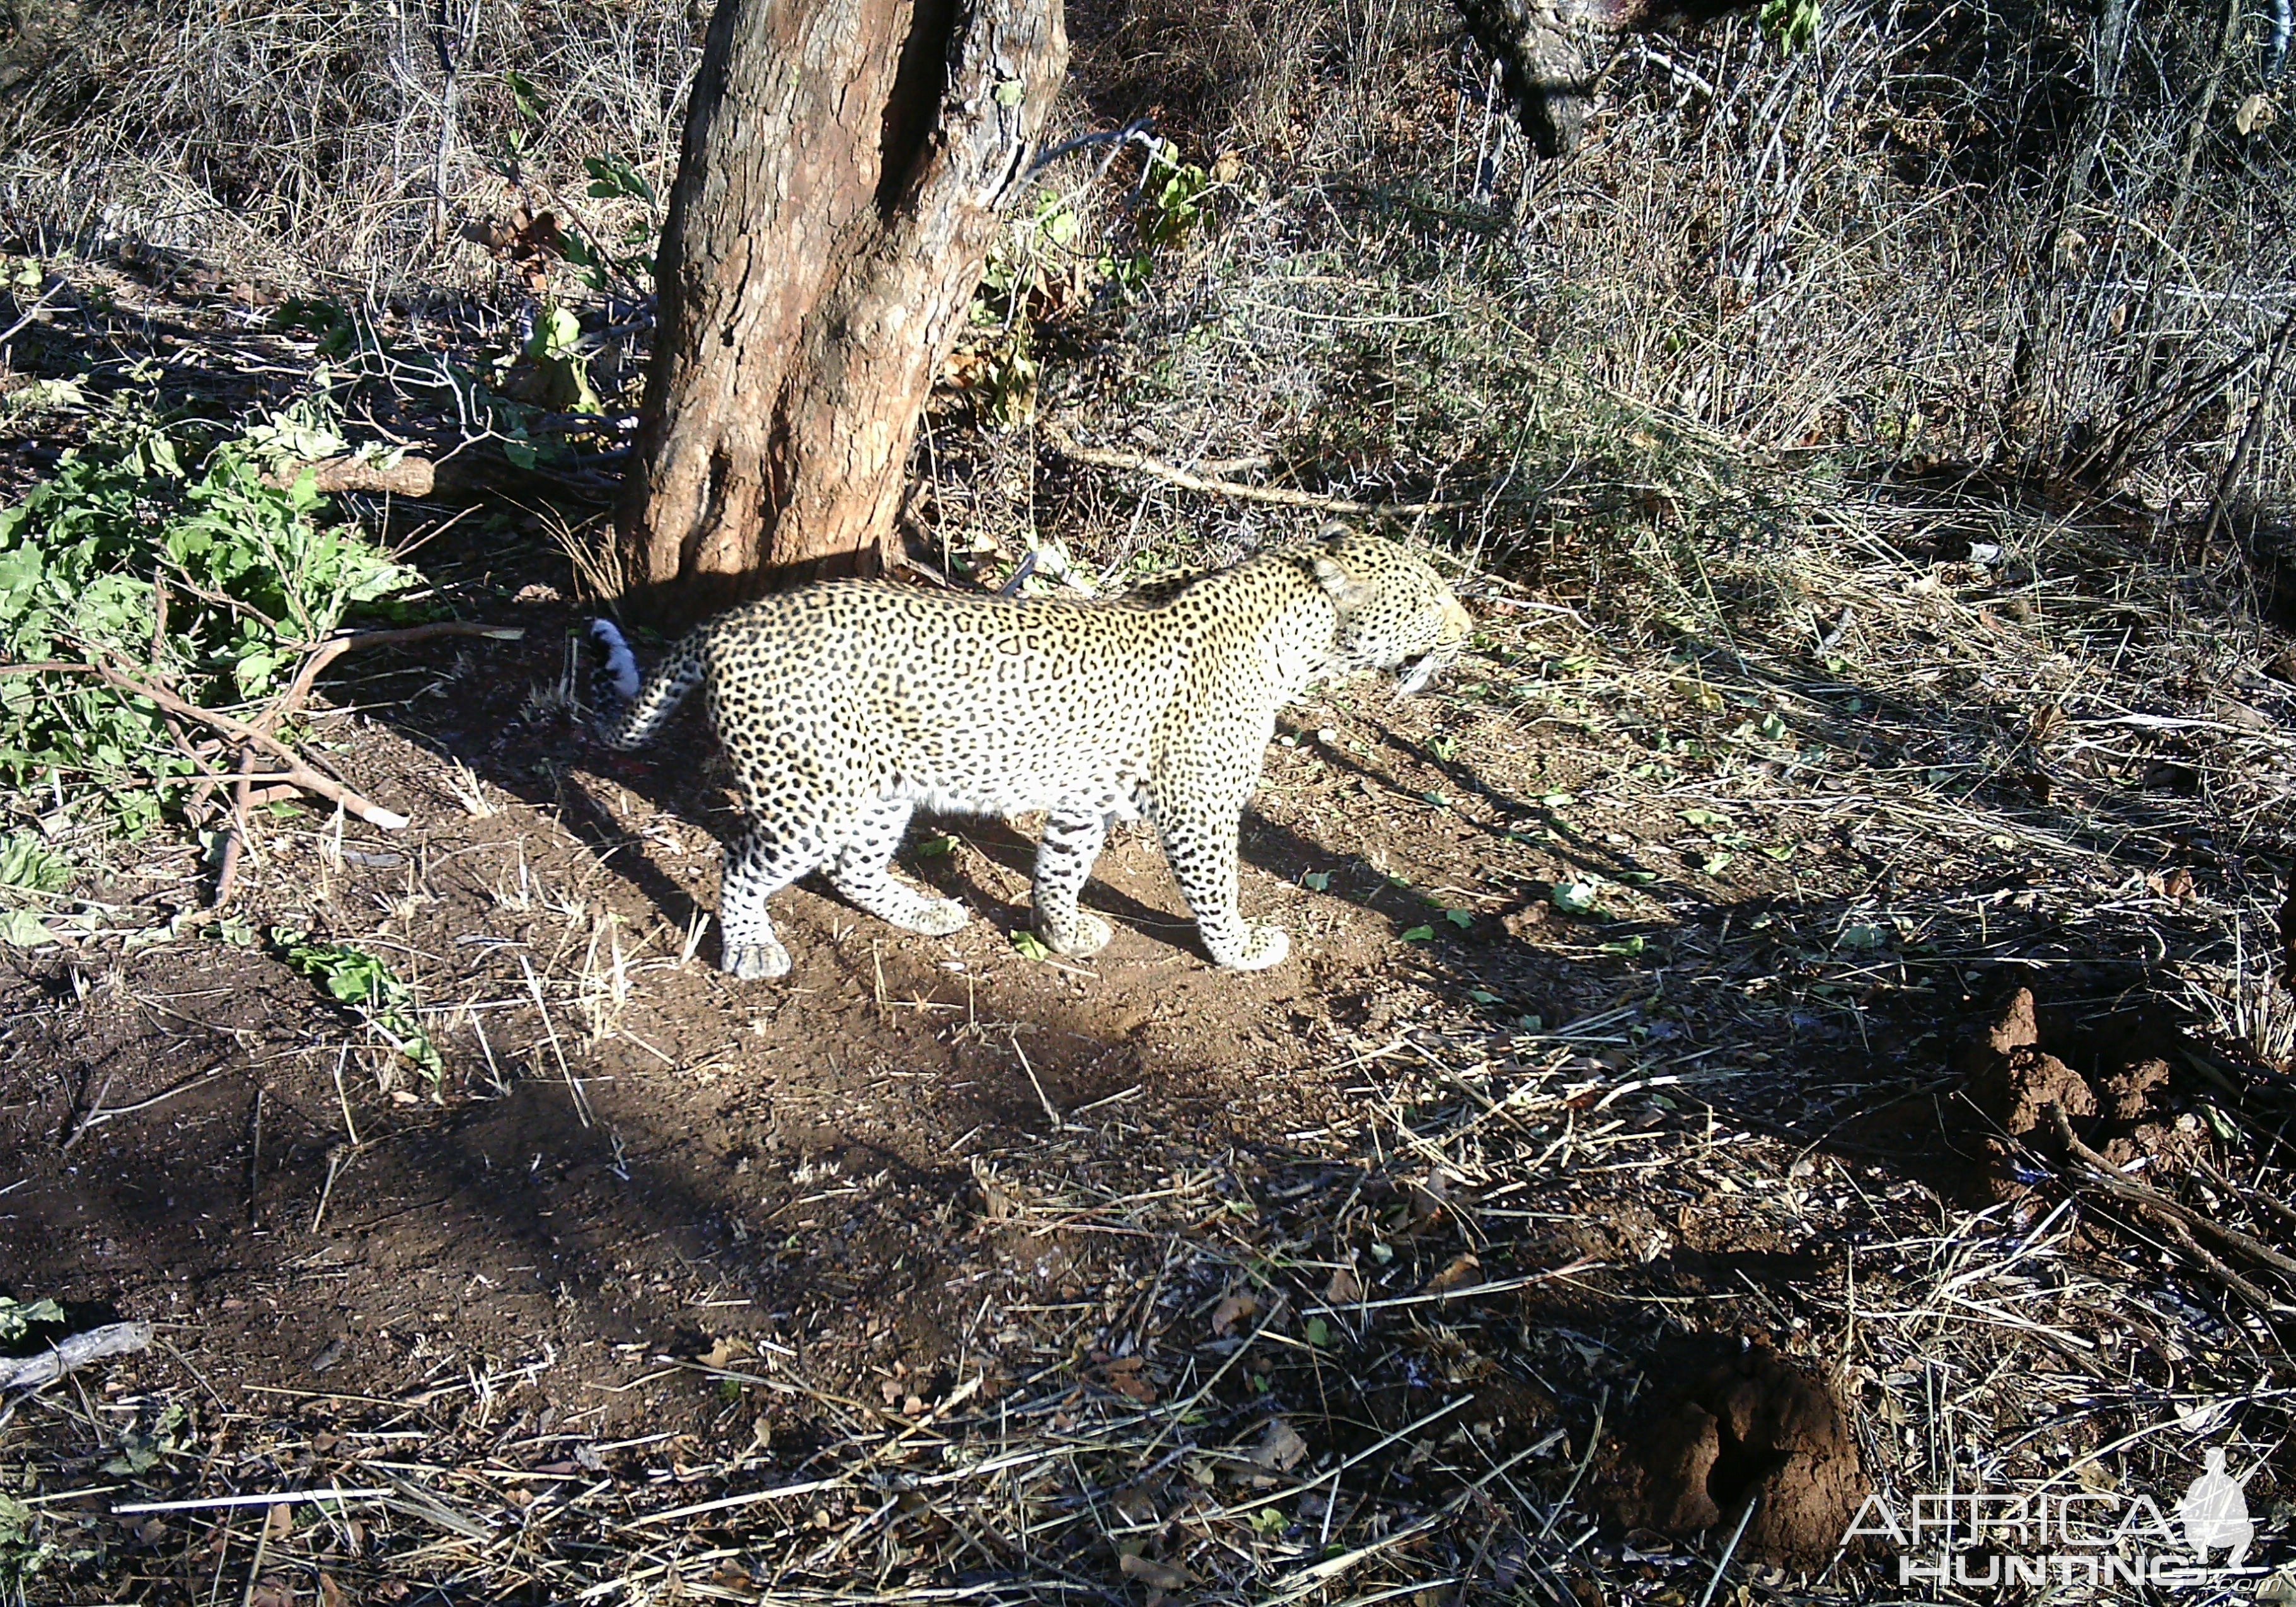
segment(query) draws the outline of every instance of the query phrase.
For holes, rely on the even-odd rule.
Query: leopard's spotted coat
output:
[[[914,810],[1008,815],[1046,812],[1033,896],[1044,941],[1065,955],[1089,956],[1110,939],[1109,926],[1077,902],[1111,823],[1144,816],[1154,823],[1210,957],[1222,966],[1253,970],[1279,963],[1290,946],[1280,928],[1244,922],[1236,906],[1239,815],[1257,782],[1279,707],[1331,674],[1406,667],[1403,690],[1416,691],[1464,648],[1471,619],[1431,567],[1397,543],[1332,527],[1313,546],[1269,552],[1232,567],[1105,602],[981,598],[873,582],[831,582],[764,598],[704,623],[685,637],[601,734],[617,750],[643,746],[698,685],[736,775],[749,828],[729,853],[721,903],[725,969],[743,980],[782,977],[791,963],[767,914],[769,897],[816,868],[852,903],[907,931],[946,935],[967,922],[962,904],[919,892],[888,869]],[[611,647],[620,636],[602,620],[593,629]]]

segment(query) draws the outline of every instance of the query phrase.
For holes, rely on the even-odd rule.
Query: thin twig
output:
[[[2062,1106],[2052,1103],[2047,1110],[2055,1138],[2081,1168],[2081,1174],[2070,1181],[2092,1185],[2123,1203],[2142,1209],[2184,1236],[2190,1233],[2204,1234],[2229,1249],[2270,1269],[2296,1277],[2296,1260],[2244,1232],[2217,1220],[2149,1186],[2125,1176],[2076,1136]],[[2276,1304],[2243,1279],[2240,1281],[2243,1293],[2267,1305]],[[2224,1271],[2219,1262],[2212,1270]]]
[[[1045,439],[1063,456],[1082,464],[1142,473],[1185,489],[1261,504],[1311,509],[1328,513],[1363,517],[1421,515],[1480,507],[1478,500],[1448,500],[1406,503],[1373,504],[1291,488],[1252,486],[1239,481],[1197,474],[1144,454],[1084,447],[1058,426],[1048,422],[1040,426]]]
[[[394,1493],[390,1488],[329,1487],[316,1489],[225,1496],[178,1500],[116,1505],[110,1509],[114,1516],[280,1505],[312,1502],[383,1498]]]

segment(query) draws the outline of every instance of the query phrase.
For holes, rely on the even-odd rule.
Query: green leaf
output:
[[[444,1076],[444,1061],[429,1037],[414,1006],[413,991],[378,958],[349,946],[303,943],[294,935],[275,928],[274,939],[286,949],[286,959],[291,967],[321,984],[338,1001],[358,1011],[373,1030],[429,1078],[435,1090]]]
[[[1025,958],[1036,962],[1044,962],[1050,958],[1051,951],[1033,931],[1023,929],[1013,931],[1011,936],[1011,946]]]
[[[1550,901],[1554,908],[1566,914],[1582,914],[1595,911],[1601,890],[1600,884],[1590,881],[1581,880],[1556,883],[1550,893]]]
[[[1857,950],[1871,950],[1882,947],[1888,935],[1885,929],[1871,923],[1855,923],[1844,928],[1837,941],[1837,947]]]
[[[657,200],[653,188],[636,170],[629,160],[615,152],[584,158],[584,165],[592,180],[587,192],[592,197],[600,199],[620,198],[642,201],[651,205]]]
[[[1644,952],[1645,939],[1640,935],[1635,935],[1623,939],[1604,943],[1602,947],[1603,952],[1618,955],[1629,956],[1639,955]]]
[[[1327,872],[1309,872],[1301,878],[1305,886],[1319,893],[1329,892],[1332,875]]]
[[[105,1472],[119,1476],[138,1476],[162,1464],[163,1454],[154,1436],[131,1429],[122,1436],[121,1454],[110,1459],[102,1464]]]
[[[1408,929],[1400,934],[1400,940],[1406,942],[1422,942],[1431,941],[1435,934],[1432,927],[1429,925],[1420,925]]]
[[[38,916],[29,910],[18,909],[0,913],[0,941],[17,947],[30,949],[55,945],[62,941]]]
[[[70,859],[47,849],[40,838],[31,832],[20,832],[0,840],[0,886],[40,893],[54,893],[62,890],[70,881],[72,868]]]
[[[1792,55],[1813,44],[1823,19],[1820,0],[1764,0],[1758,16],[1761,28],[1776,40],[1783,51]]]
[[[537,322],[535,339],[539,343],[542,355],[553,357],[562,357],[571,354],[577,347],[582,333],[578,316],[562,304],[552,304]]]
[[[956,846],[955,840],[946,835],[921,840],[917,846],[916,852],[920,857],[939,857],[949,855]]]
[[[505,82],[512,94],[515,111],[518,117],[528,122],[540,122],[544,113],[543,103],[539,92],[529,79],[513,69],[505,71]]]
[[[994,90],[994,98],[999,106],[1008,108],[1018,107],[1025,98],[1025,86],[1021,80],[1005,80],[996,84]]]
[[[1456,926],[1464,929],[1472,926],[1475,918],[1473,911],[1465,909],[1453,908],[1445,910],[1445,918]]]
[[[0,1344],[12,1345],[20,1341],[33,1324],[62,1323],[65,1319],[64,1310],[53,1298],[45,1298],[28,1303],[0,1296]]]
[[[1309,1318],[1303,1330],[1303,1337],[1308,1344],[1317,1349],[1326,1348],[1331,1342],[1332,1332],[1326,1321],[1321,1316]]]

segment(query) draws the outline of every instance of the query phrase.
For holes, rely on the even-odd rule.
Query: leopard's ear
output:
[[[1351,528],[1341,520],[1333,519],[1326,521],[1317,531],[1316,539],[1327,545],[1339,543],[1355,533]]]
[[[1318,553],[1312,559],[1313,571],[1317,581],[1332,598],[1339,611],[1344,614],[1369,605],[1377,596],[1377,586],[1350,576],[1338,562],[1327,554]]]

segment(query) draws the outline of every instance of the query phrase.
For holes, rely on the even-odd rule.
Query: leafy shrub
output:
[[[1226,153],[1210,168],[1179,161],[1169,141],[1152,141],[1128,221],[1102,240],[1088,229],[1076,193],[1040,191],[1035,208],[1014,220],[992,243],[963,334],[940,378],[971,398],[977,418],[994,430],[1018,429],[1035,414],[1041,360],[1037,348],[1038,329],[1057,324],[1108,296],[1129,297],[1145,287],[1159,255],[1182,251],[1206,220],[1216,194],[1236,184],[1246,171],[1240,157]]]
[[[91,447],[67,453],[52,477],[0,515],[0,660],[98,662],[160,684],[201,707],[230,708],[280,691],[304,650],[334,632],[350,610],[406,588],[416,577],[353,529],[323,521],[324,501],[308,473],[283,488],[266,482],[265,468],[333,438],[308,407],[256,425],[186,465],[196,448],[186,436],[144,419],[116,419]],[[169,789],[196,770],[155,707],[87,676],[0,676],[0,778],[11,785],[99,790],[131,833],[155,824]]]

